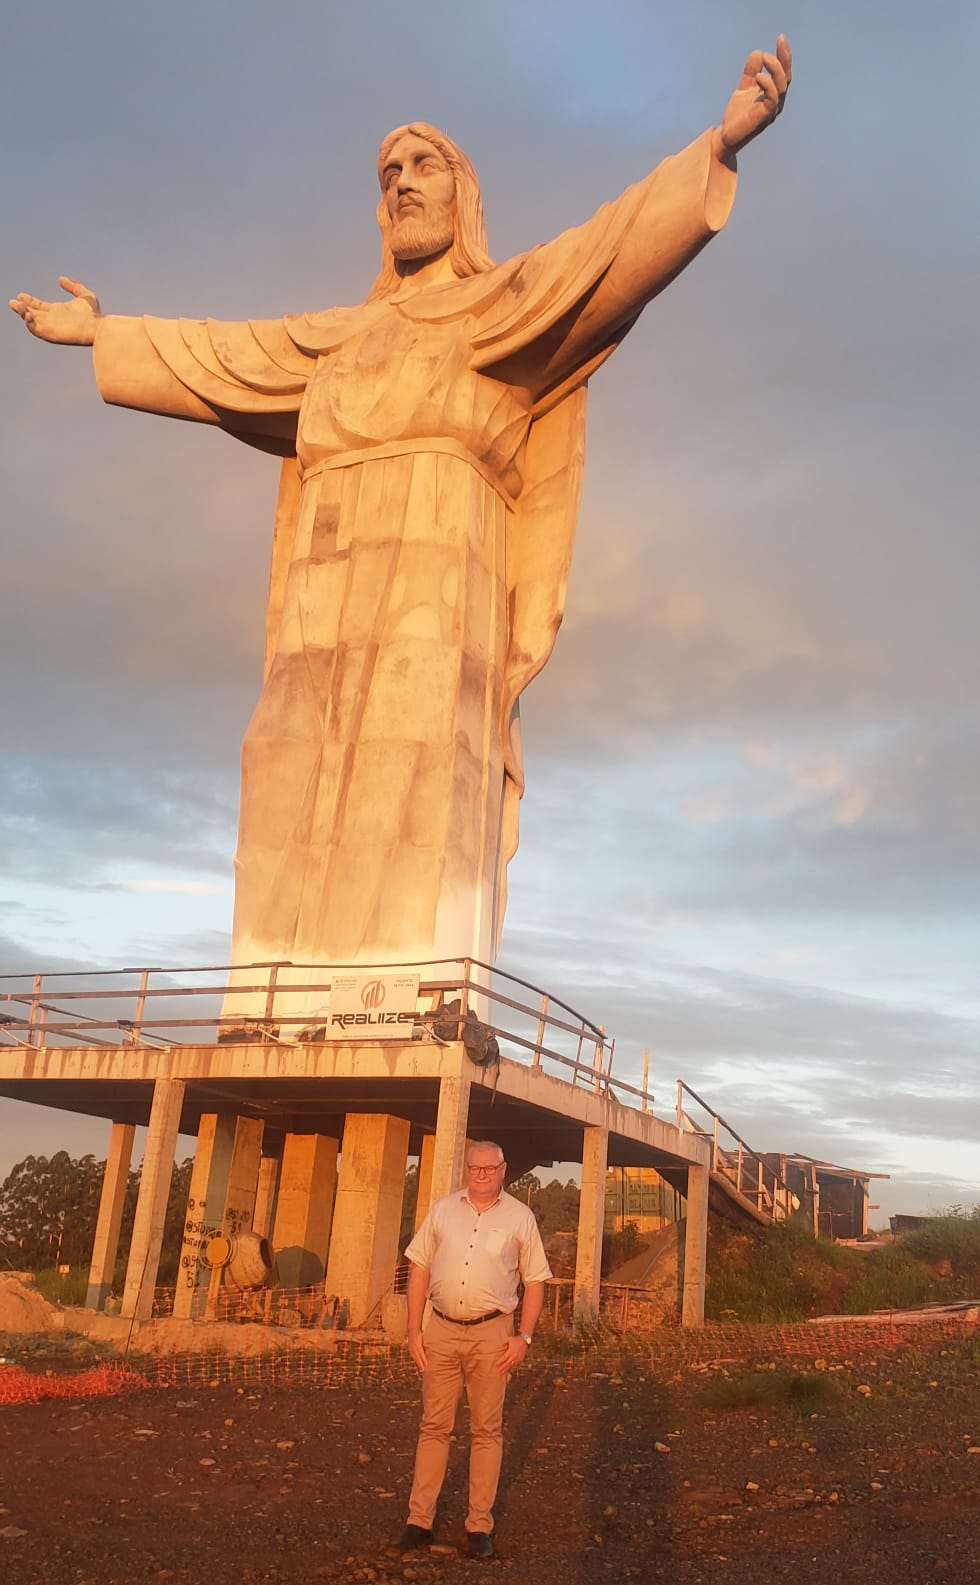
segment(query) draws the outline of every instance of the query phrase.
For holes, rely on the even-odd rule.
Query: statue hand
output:
[[[779,35],[775,55],[758,50],[752,52],[746,62],[742,77],[724,112],[721,127],[716,129],[715,140],[716,151],[722,158],[734,155],[768,126],[782,110],[792,75],[792,53],[785,35]]]
[[[96,323],[101,316],[101,309],[96,295],[81,283],[68,277],[60,277],[58,283],[70,296],[70,301],[50,303],[25,293],[18,294],[9,305],[23,320],[29,331],[38,338],[52,343],[66,345],[92,345],[95,338]]]

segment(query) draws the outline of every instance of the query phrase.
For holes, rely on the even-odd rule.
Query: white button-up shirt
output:
[[[451,1319],[472,1319],[496,1310],[511,1314],[516,1308],[518,1280],[526,1284],[545,1281],[552,1276],[535,1218],[529,1207],[505,1193],[483,1211],[475,1207],[464,1190],[436,1201],[405,1251],[407,1259],[429,1272],[429,1298],[435,1308]]]

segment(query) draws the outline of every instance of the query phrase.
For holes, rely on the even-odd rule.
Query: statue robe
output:
[[[562,615],[583,466],[586,380],[625,335],[645,302],[694,257],[728,216],[735,177],[712,158],[709,132],[574,231],[479,275],[350,308],[249,323],[103,319],[95,343],[96,376],[106,401],[221,425],[243,440],[284,455],[271,572],[264,689],[244,741],[233,948],[235,965],[275,961],[301,965],[413,964],[495,956],[503,916],[506,866],[517,845],[517,803],[524,786],[516,711],[519,695],[548,659]],[[594,323],[574,367],[537,381],[534,395],[507,377],[517,358],[547,368],[636,225],[649,235],[650,259],[642,297]],[[230,996],[224,1012],[257,1014],[257,999]]]

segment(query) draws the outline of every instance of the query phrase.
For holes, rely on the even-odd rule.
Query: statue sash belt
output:
[[[300,471],[303,485],[326,472],[349,467],[368,462],[411,455],[421,455],[434,453],[456,457],[476,471],[500,498],[509,512],[516,509],[516,499],[492,473],[484,462],[458,441],[447,437],[424,437],[423,439],[392,441],[365,448],[337,453]]]

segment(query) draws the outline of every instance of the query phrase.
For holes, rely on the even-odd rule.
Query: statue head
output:
[[[382,235],[382,267],[368,300],[395,290],[400,278],[398,261],[429,257],[448,248],[450,262],[456,275],[462,278],[493,267],[486,246],[486,232],[478,180],[474,168],[463,151],[444,134],[427,123],[417,122],[396,128],[383,141],[378,156],[378,173],[382,191],[377,213]],[[414,159],[427,189],[399,203],[396,197],[400,165]],[[428,169],[424,163],[426,145],[436,156]],[[447,191],[446,172],[452,177],[452,192]]]

